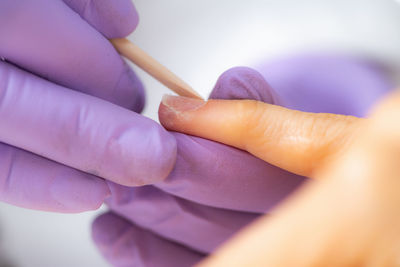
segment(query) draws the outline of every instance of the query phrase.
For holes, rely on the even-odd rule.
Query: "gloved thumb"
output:
[[[355,131],[359,128],[360,122],[364,120],[349,116],[321,113],[310,113],[297,111],[253,100],[211,100],[207,102],[183,97],[171,96],[165,96],[159,108],[159,116],[161,124],[167,129],[201,137],[219,142],[245,150],[269,163],[294,173],[310,177],[317,166],[321,166],[328,157],[343,150],[350,141]]]

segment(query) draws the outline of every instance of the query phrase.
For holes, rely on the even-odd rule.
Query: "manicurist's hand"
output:
[[[168,96],[164,98],[159,111],[161,123],[168,129],[206,138],[227,144],[247,151],[264,160],[287,170],[317,179],[308,182],[297,192],[272,212],[270,216],[261,219],[240,233],[200,266],[395,266],[399,265],[400,237],[400,213],[398,208],[400,203],[400,170],[399,166],[400,144],[400,130],[398,121],[400,117],[400,96],[398,92],[389,96],[374,109],[371,116],[365,119],[348,116],[329,114],[305,113],[255,101],[211,100],[207,102]]]
[[[108,38],[125,37],[134,30],[138,22],[138,16],[130,0],[101,0],[97,1],[79,0],[2,0],[0,6],[0,110],[0,200],[11,204],[28,208],[61,212],[79,212],[98,208],[110,192],[105,180],[129,186],[150,184],[164,179],[174,166],[176,155],[176,139],[156,123],[138,114],[144,106],[144,92],[142,84],[109,42]]]

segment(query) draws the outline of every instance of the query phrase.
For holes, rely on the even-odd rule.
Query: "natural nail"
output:
[[[168,95],[164,95],[162,99],[162,104],[165,106],[169,109],[175,112],[182,112],[195,110],[205,105],[206,102],[202,100],[187,97],[177,96]]]

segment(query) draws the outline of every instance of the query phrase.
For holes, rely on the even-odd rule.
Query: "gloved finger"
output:
[[[121,184],[133,186],[147,184],[164,179],[173,167],[176,156],[176,141],[172,136],[155,122],[136,113],[97,98],[67,89],[34,76],[6,63],[0,63],[0,114],[2,126],[0,130],[0,140],[6,143],[45,157],[66,165],[101,177]]]
[[[159,235],[166,239],[171,240],[200,252],[207,253],[211,252],[243,227],[251,222],[258,217],[258,214],[242,212],[238,212],[210,207],[198,204],[166,193],[152,186],[147,186],[134,188],[117,185],[109,182],[109,186],[111,191],[111,197],[106,202],[112,211],[127,219],[141,227]]]
[[[38,210],[69,213],[76,212],[80,212],[98,209],[102,204],[104,200],[110,193],[109,189],[106,183],[103,179],[76,170],[22,150],[0,143],[0,201],[6,202],[13,205]]]
[[[170,130],[177,131],[205,138],[233,146],[246,151],[276,166],[300,175],[310,176],[316,168],[320,167],[327,158],[343,150],[356,131],[359,127],[361,119],[355,117],[333,114],[301,112],[257,101],[247,100],[211,100],[207,102],[176,96],[165,96],[160,107],[160,120],[163,126]]]
[[[290,173],[263,161],[244,151],[216,142],[201,138],[178,133],[173,133],[177,143],[177,155],[175,167],[165,180],[154,185],[166,192],[195,202],[214,207],[234,210],[266,213],[296,189],[306,178]]]
[[[388,67],[383,65],[378,62],[352,55],[336,53],[318,52],[316,53],[304,53],[261,62],[256,68],[276,91],[279,95],[284,106],[288,108],[302,111],[311,112],[333,113],[338,114],[351,115],[359,117],[365,116],[372,105],[379,99],[394,88],[394,83],[390,77]]]
[[[139,19],[138,14],[131,0],[98,0],[94,1],[86,0],[63,0],[66,4],[76,12],[83,18],[93,27],[100,32],[107,38],[121,38],[130,34],[137,26]]]
[[[204,255],[200,254],[176,243],[164,239],[149,231],[143,229],[112,213],[107,213],[98,217],[94,222],[92,228],[92,236],[94,241],[101,253],[113,266],[120,267],[133,266],[142,267],[185,267],[192,266],[199,261]]]
[[[272,104],[281,105],[281,101],[278,95],[266,81],[259,72],[247,67],[235,67],[226,71],[220,76],[209,97],[209,99],[250,99]]]
[[[161,183],[154,185],[167,192],[196,202],[215,207],[237,210],[257,212],[266,212],[292,192],[303,182],[305,178],[285,171],[256,158],[248,153],[223,144],[200,138],[177,133],[173,133],[177,141],[178,153],[174,171]],[[217,83],[211,97],[226,98],[254,98],[261,101],[273,102],[278,101],[272,90],[259,73],[248,68],[234,68],[222,74]]]
[[[83,92],[106,100],[130,109],[140,112],[144,105],[144,92],[142,84],[105,37],[91,26],[61,0],[39,0],[35,1],[25,0],[2,0],[0,4],[0,52],[0,56],[26,70],[65,87]]]

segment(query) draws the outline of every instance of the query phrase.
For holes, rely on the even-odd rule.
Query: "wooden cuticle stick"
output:
[[[164,66],[158,62],[140,48],[125,38],[117,38],[115,39],[111,39],[110,41],[117,51],[123,56],[131,61],[140,68],[149,74],[167,87],[176,93],[181,96],[189,97],[199,99],[203,99],[199,94],[186,83],[173,73]]]

